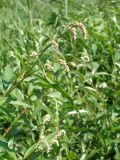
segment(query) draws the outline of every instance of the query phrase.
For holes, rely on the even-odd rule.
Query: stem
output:
[[[22,76],[24,77],[23,78],[16,80],[13,84],[6,92],[3,96],[5,97],[9,95],[21,82],[22,81],[27,77]]]
[[[66,0],[64,1],[65,5],[65,15],[67,18],[68,14],[68,0]]]
[[[18,78],[13,84],[6,92],[3,96],[5,96],[3,97],[7,96],[20,84],[23,80],[31,75],[37,71],[39,70],[37,70],[32,72],[28,74],[27,73],[27,72],[24,73],[22,78]],[[39,53],[42,53],[43,54],[46,50],[50,48],[52,44],[50,43]],[[56,37],[56,40],[60,38],[60,36],[61,38],[63,34],[64,36],[65,32],[66,34],[67,28],[62,34]],[[38,61],[39,60],[36,60],[30,69],[31,71],[32,69],[36,64]],[[38,58],[42,55],[40,54]]]
[[[14,125],[20,118],[26,111],[26,109],[24,109],[20,114],[20,116],[15,118],[14,120],[10,125],[2,136],[3,139],[10,131]]]
[[[56,98],[55,100],[56,112],[56,129],[58,132],[59,128],[59,111],[58,106]]]
[[[31,0],[28,0],[28,4],[29,14],[29,20],[30,28],[32,28],[32,7]]]
[[[19,117],[15,118],[14,120],[10,125],[2,136],[3,139],[9,132],[12,128],[19,118]]]

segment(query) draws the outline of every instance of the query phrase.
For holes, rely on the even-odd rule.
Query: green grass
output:
[[[6,0],[0,0],[0,91],[0,160],[111,160],[119,160],[120,158],[120,106],[120,6],[120,0],[115,0],[111,1],[107,0],[92,1],[72,0]],[[76,36],[70,31],[70,27],[74,27],[74,32],[76,28]],[[77,22],[82,22],[83,26],[79,28]],[[87,39],[84,38],[85,34],[87,34]]]

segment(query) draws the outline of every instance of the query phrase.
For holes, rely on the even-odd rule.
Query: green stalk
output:
[[[66,0],[64,1],[65,7],[65,15],[67,18],[68,14],[68,0]]]
[[[55,100],[56,112],[56,129],[58,132],[59,128],[59,110],[56,98]]]
[[[28,73],[26,70],[25,72],[21,78],[16,79],[12,86],[7,90],[3,96],[5,97],[9,95],[23,80],[31,75],[37,71],[38,71],[38,69],[35,71],[33,71],[28,74]],[[46,50],[50,48],[52,44],[50,43],[41,51],[39,52],[43,54]],[[66,34],[67,28],[61,35],[57,36],[55,40],[60,39],[58,38],[62,37],[63,34],[64,36],[65,32]],[[28,71],[31,71],[33,67],[37,64],[38,60],[37,59]],[[38,58],[42,55],[40,54]],[[28,62],[27,65],[29,62],[28,60]],[[27,68],[26,69],[27,71]]]

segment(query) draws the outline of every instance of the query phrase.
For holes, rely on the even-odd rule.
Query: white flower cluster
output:
[[[73,36],[74,41],[77,37],[77,34],[76,29],[79,28],[82,33],[82,34],[85,40],[86,38],[87,40],[87,31],[83,23],[81,22],[77,22],[75,23],[69,27],[68,26],[68,30],[70,30]]]
[[[39,58],[37,57],[41,54],[39,53],[38,53],[34,51],[33,51],[30,56],[30,57],[34,57]]]
[[[81,57],[82,62],[84,63],[88,63],[90,61],[89,57],[87,53],[84,53]]]
[[[68,72],[70,71],[69,67],[66,62],[65,60],[59,59],[59,62],[62,66],[63,64],[64,69]]]
[[[54,41],[52,41],[49,43],[53,45],[51,46],[56,49],[58,52],[59,50],[59,46],[57,42],[53,40]]]
[[[75,27],[71,26],[68,28],[70,32],[71,32],[74,40],[76,40],[77,36],[77,32]]]
[[[61,137],[66,135],[66,131],[64,130],[60,130],[52,140],[50,145],[46,140],[45,136],[41,136],[40,140],[40,144],[39,145],[38,148],[42,150],[42,147],[40,145],[41,144],[44,144],[46,148],[48,154],[51,150],[53,145],[56,144],[58,147],[59,145],[59,141],[58,141],[60,137],[61,139]]]
[[[49,114],[46,114],[43,119],[43,122],[46,123],[50,122],[51,118]]]

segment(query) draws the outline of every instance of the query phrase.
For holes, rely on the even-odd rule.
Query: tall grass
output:
[[[120,67],[120,32],[120,13],[120,0],[108,1],[78,1],[66,0],[62,1],[58,0],[47,0],[43,1],[37,0],[1,0],[0,7],[0,85],[0,159],[3,160],[56,160],[107,160],[111,159],[120,160],[120,129],[119,125],[120,121],[119,115],[120,93],[120,75],[119,71]]]

